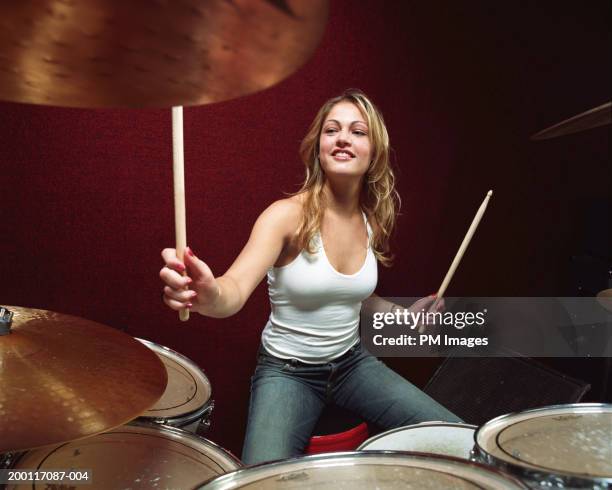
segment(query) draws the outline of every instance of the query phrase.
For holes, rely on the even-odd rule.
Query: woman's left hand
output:
[[[419,312],[430,313],[441,313],[445,311],[445,305],[443,297],[435,306],[435,309],[431,309],[434,304],[436,300],[436,295],[435,294],[424,297],[418,300],[407,309],[415,313]],[[431,328],[437,325],[434,323],[427,323],[421,322],[418,326],[418,332],[423,333],[426,328]]]
[[[436,295],[434,294],[422,298],[418,300],[409,307],[408,310],[416,313],[420,311],[429,312],[432,306],[436,299]],[[444,299],[441,299],[437,304],[435,310],[431,310],[433,312],[445,312],[445,306]]]

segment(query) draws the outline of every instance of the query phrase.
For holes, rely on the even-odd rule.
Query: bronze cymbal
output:
[[[612,123],[612,101],[604,104],[570,118],[543,130],[531,136],[531,140],[539,140],[552,138],[578,132]]]
[[[203,104],[226,100],[270,87],[295,71],[310,57],[322,37],[327,17],[329,0],[132,0],[22,0],[0,3],[0,100],[72,107],[162,107]]]
[[[606,289],[601,291],[597,293],[596,297],[600,305],[607,310],[612,313],[612,288],[610,289]]]
[[[113,328],[85,319],[44,310],[8,306],[14,314],[11,332],[0,337],[0,453],[28,449],[77,439],[100,433],[124,424],[146,411],[162,396],[167,382],[166,370],[157,355],[132,337]]]

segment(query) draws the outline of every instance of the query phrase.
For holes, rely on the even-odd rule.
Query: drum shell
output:
[[[552,473],[545,471],[539,471],[509,464],[493,457],[476,446],[474,449],[474,461],[491,466],[491,467],[498,468],[507,473],[515,476],[527,484],[531,489],[550,488],[556,488],[572,490],[601,490],[612,489],[612,481],[608,480],[582,478],[571,475],[561,475]]]
[[[166,426],[175,427],[190,433],[205,436],[209,429],[211,424],[211,418],[214,407],[214,400],[211,400],[198,411],[186,414],[184,416],[171,418],[157,417],[148,417],[142,416],[137,418],[136,421],[143,424],[150,424],[156,426]]]
[[[504,415],[495,418],[480,427],[475,434],[474,458],[478,461],[500,469],[519,478],[528,483],[531,488],[558,488],[581,489],[612,489],[612,475],[609,477],[585,476],[562,470],[546,468],[541,469],[528,465],[513,463],[493,454],[484,447],[483,434],[487,431],[491,431],[491,427],[500,426],[501,428],[505,424],[517,424],[520,419],[525,420],[535,419],[558,413],[560,418],[575,413],[595,413],[599,410],[608,413],[612,412],[612,405],[595,403],[577,403],[572,404],[548,406]],[[495,441],[500,437],[497,433]]]

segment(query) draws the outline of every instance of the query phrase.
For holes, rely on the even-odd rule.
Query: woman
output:
[[[173,310],[188,308],[204,315],[218,318],[227,317],[238,312],[267,273],[272,312],[263,332],[256,371],[253,377],[247,429],[242,458],[247,465],[301,454],[325,405],[330,402],[343,406],[385,430],[427,420],[460,421],[457,417],[387,367],[362,348],[359,339],[359,318],[361,307],[376,311],[389,311],[395,306],[374,295],[377,279],[377,261],[390,266],[389,238],[395,223],[398,198],[389,161],[389,139],[381,114],[363,93],[352,90],[330,100],[320,109],[300,147],[300,154],[306,166],[306,181],[293,197],[275,202],[260,215],[242,252],[223,276],[215,277],[207,265],[187,248],[184,263],[178,260],[174,249],[166,249],[161,253],[166,265],[159,274],[165,284],[164,301]],[[433,296],[416,301],[411,308],[417,311],[432,305]]]

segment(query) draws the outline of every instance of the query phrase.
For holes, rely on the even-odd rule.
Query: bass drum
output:
[[[458,457],[468,460],[471,458],[474,445],[474,436],[477,426],[466,424],[438,422],[425,422],[394,429],[381,433],[367,440],[356,449],[359,450],[381,450],[412,451]]]
[[[10,466],[10,470],[83,472],[89,470],[89,479],[75,482],[90,490],[171,488],[180,489],[192,488],[203,481],[239,468],[243,465],[232,455],[210,441],[173,427],[156,427],[148,425],[130,424],[92,437],[58,445],[23,452],[14,459]],[[52,488],[48,483],[24,483],[6,485],[9,490],[34,490]],[[57,488],[67,488],[76,483],[64,482]]]
[[[138,420],[158,425],[170,425],[193,433],[204,434],[210,426],[214,402],[211,398],[212,392],[211,384],[203,371],[192,361],[185,356],[169,348],[150,341],[138,338],[139,341],[156,353],[166,368],[168,380],[166,390],[157,403],[142,415]]]
[[[612,488],[612,404],[585,403],[550,406],[497,417],[483,425],[476,433],[476,456],[481,461],[505,470],[523,479],[535,488],[584,488],[595,489]]]

